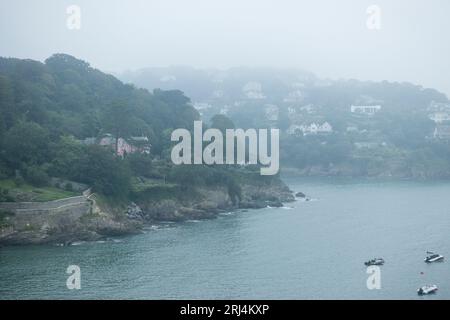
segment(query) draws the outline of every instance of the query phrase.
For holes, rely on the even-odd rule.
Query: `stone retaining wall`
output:
[[[85,191],[84,195],[61,199],[52,201],[44,202],[4,202],[0,203],[0,210],[4,211],[11,212],[17,215],[24,214],[38,214],[47,213],[50,211],[61,211],[62,209],[66,209],[79,206],[83,207],[86,205],[90,205],[90,201],[86,198],[90,193],[90,189]]]

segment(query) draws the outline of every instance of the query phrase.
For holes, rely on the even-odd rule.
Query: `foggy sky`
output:
[[[237,66],[294,67],[308,70],[322,77],[373,80],[407,81],[438,89],[450,96],[450,1],[446,0],[206,0],[38,0],[0,0],[0,56],[8,56],[43,60],[54,53],[67,53],[87,61],[103,71],[117,72],[155,66],[184,65],[225,68]],[[373,4],[379,5],[382,11],[381,30],[370,30],[366,27],[367,7]],[[69,30],[66,26],[67,15],[66,8],[73,3],[81,8],[81,30]]]

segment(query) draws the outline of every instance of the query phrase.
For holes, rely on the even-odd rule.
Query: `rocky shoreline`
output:
[[[96,241],[111,237],[138,234],[147,225],[164,221],[180,222],[193,219],[198,220],[215,218],[219,213],[241,209],[256,209],[268,207],[282,207],[283,203],[296,200],[293,193],[281,180],[276,180],[269,185],[241,184],[241,196],[238,201],[231,199],[226,188],[221,187],[213,188],[199,188],[195,191],[199,196],[185,199],[173,197],[155,200],[142,199],[122,207],[104,203],[100,204],[93,199],[90,203],[90,208],[81,214],[77,214],[73,209],[68,209],[55,213],[42,213],[30,215],[11,215],[6,218],[7,224],[0,225],[0,245],[53,244],[67,245],[79,241]]]
[[[201,196],[191,199],[178,199],[172,198],[155,201],[141,201],[128,207],[127,216],[132,219],[149,222],[166,221],[182,221],[192,219],[204,219],[213,218],[222,212],[230,211],[240,209],[255,209],[264,208],[268,206],[275,207],[279,207],[283,206],[283,202],[289,202],[295,200],[293,193],[284,183],[276,183],[269,185],[253,185],[249,184],[241,185],[242,191],[241,199],[236,203],[233,202],[229,195],[225,187],[209,188],[200,188],[196,191]]]

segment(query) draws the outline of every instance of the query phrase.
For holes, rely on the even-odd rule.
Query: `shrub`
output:
[[[148,177],[151,175],[152,165],[152,158],[148,155],[136,153],[132,154],[130,154],[127,158],[130,168],[133,172],[135,175]]]
[[[50,179],[47,173],[41,167],[37,166],[30,166],[26,168],[25,172],[25,176],[26,180],[30,182],[32,185],[39,186],[45,186],[49,184]]]
[[[9,195],[9,189],[4,189],[0,188],[0,202],[14,202],[14,198]]]
[[[24,177],[19,176],[14,179],[14,184],[15,182],[16,187],[21,187],[25,182],[23,178]]]
[[[65,186],[65,190],[68,191],[72,192],[74,189],[72,183],[66,183]]]

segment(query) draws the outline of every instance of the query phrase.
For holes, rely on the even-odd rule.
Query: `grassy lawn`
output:
[[[135,177],[132,180],[132,190],[135,192],[141,192],[150,190],[156,188],[166,188],[170,189],[178,186],[177,184],[171,183],[165,183],[164,180],[160,179],[139,178],[139,179]]]
[[[26,183],[19,186],[18,187],[12,179],[5,180],[0,180],[0,188],[4,190],[6,189],[9,190],[9,195],[15,199],[15,201],[33,201],[42,202],[49,201],[80,195],[79,193],[75,192],[68,191],[61,189],[53,187],[38,187],[32,186]]]

